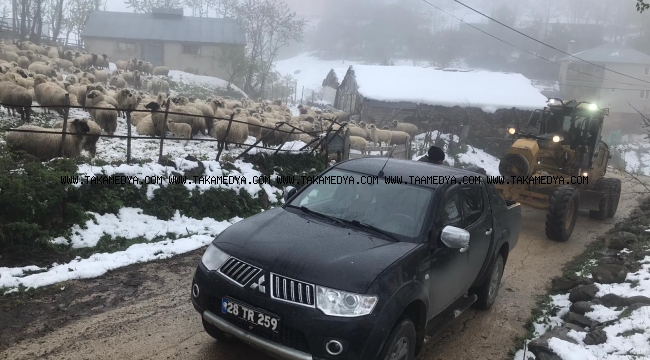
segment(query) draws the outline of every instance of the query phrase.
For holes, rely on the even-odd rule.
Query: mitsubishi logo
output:
[[[265,293],[265,286],[263,286],[263,285],[265,281],[265,277],[263,274],[258,280],[258,281],[251,284],[250,288],[254,289],[258,289],[260,292]]]

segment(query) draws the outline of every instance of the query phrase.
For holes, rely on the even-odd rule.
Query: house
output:
[[[337,91],[334,107],[358,116],[360,120],[369,123],[374,123],[381,127],[393,120],[426,123],[428,119],[421,119],[422,114],[432,112],[422,110],[437,106],[449,108],[457,107],[464,108],[477,108],[486,113],[493,113],[500,109],[534,110],[543,108],[548,100],[532,84],[530,80],[520,74],[513,74],[483,71],[477,71],[399,66],[352,65],[348,70]]]
[[[348,68],[332,68],[325,79],[322,84],[323,94],[323,100],[331,105],[335,103],[336,98],[336,94],[341,82],[344,78]]]
[[[610,107],[610,115],[605,124],[602,135],[606,137],[611,131],[620,130],[624,133],[640,133],[644,130],[640,126],[638,113],[634,108],[646,113],[650,112],[650,56],[619,44],[608,43],[595,48],[572,54],[586,61],[599,65],[611,71],[603,69],[568,56],[561,59],[560,80],[562,96],[567,99],[596,102],[600,107]],[[640,81],[612,72],[613,70],[648,82]]]
[[[222,50],[245,51],[246,39],[245,35],[238,26],[235,20],[226,18],[188,17],[183,15],[183,9],[154,9],[151,14],[99,11],[92,12],[81,35],[87,51],[107,55],[111,61],[126,60],[134,57],[148,61],[157,66],[163,65],[174,70],[191,70],[198,74],[227,79],[229,75],[215,59]]]

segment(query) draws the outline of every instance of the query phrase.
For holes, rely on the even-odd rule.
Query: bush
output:
[[[22,166],[10,153],[4,152],[0,159],[0,251],[3,252],[11,248],[31,247],[35,245],[41,247],[49,237],[60,234],[68,230],[73,224],[84,223],[88,218],[82,206],[75,201],[75,189],[68,185],[61,184],[61,177],[74,175],[78,169],[73,160],[65,159],[55,160],[48,163],[32,162]]]

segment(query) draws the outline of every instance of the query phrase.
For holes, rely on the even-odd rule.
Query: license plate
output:
[[[229,314],[247,322],[268,330],[275,332],[278,332],[279,328],[280,320],[279,318],[268,314],[259,310],[243,304],[226,297],[222,298],[222,313]]]

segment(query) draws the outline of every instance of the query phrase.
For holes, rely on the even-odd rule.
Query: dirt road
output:
[[[167,260],[124,268],[95,279],[71,282],[48,288],[32,298],[28,296],[8,301],[0,298],[0,359],[199,359],[203,360],[270,359],[269,357],[243,344],[227,345],[218,343],[203,332],[199,316],[190,303],[190,286],[193,273],[203,251],[198,251]],[[597,222],[582,214],[568,243],[556,243],[544,238],[544,212],[524,208],[522,232],[517,246],[510,255],[497,303],[490,312],[468,311],[436,339],[428,343],[418,359],[504,359],[513,344],[513,337],[524,332],[522,325],[528,317],[537,297],[544,294],[550,278],[561,274],[562,265],[582,252],[587,244],[628,214],[637,204],[633,192],[642,190],[632,182],[625,182],[618,214],[612,221]]]

